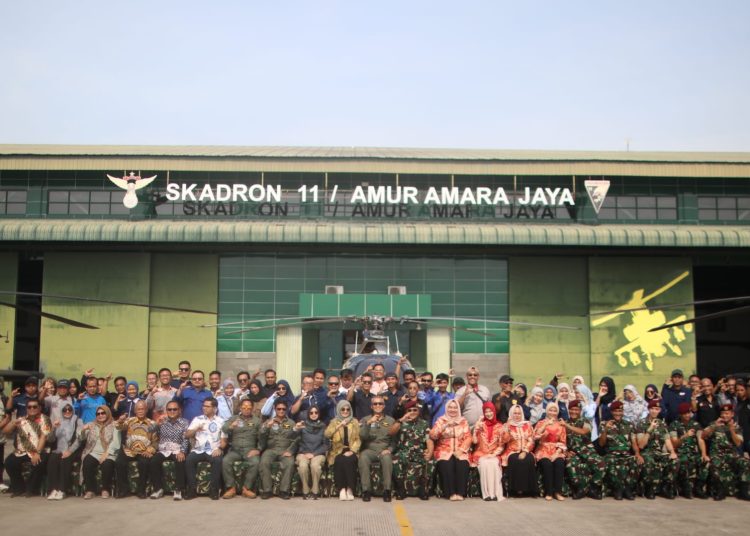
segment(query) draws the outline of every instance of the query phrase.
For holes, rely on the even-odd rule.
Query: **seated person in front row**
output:
[[[260,454],[259,443],[261,428],[261,419],[254,414],[254,403],[248,399],[244,399],[240,405],[240,413],[226,421],[223,426],[223,431],[229,438],[229,449],[222,461],[222,472],[226,490],[223,496],[224,499],[230,499],[236,496],[238,491],[238,485],[236,481],[233,466],[235,461],[244,461],[248,463],[248,467],[241,491],[242,496],[248,498],[256,498],[253,488],[258,476],[258,470],[260,462]]]
[[[197,464],[201,461],[206,461],[210,463],[211,469],[210,498],[214,500],[218,500],[221,486],[222,459],[223,451],[226,447],[227,435],[221,430],[224,422],[217,414],[218,404],[216,398],[210,397],[203,401],[202,409],[204,414],[194,418],[190,424],[185,434],[187,438],[194,438],[194,446],[187,458],[186,469],[187,488],[185,497],[186,501],[196,497]]]
[[[260,433],[260,446],[263,453],[260,460],[261,490],[261,499],[269,499],[272,495],[272,474],[271,467],[274,462],[279,462],[282,471],[279,495],[282,499],[289,499],[292,475],[294,468],[294,459],[300,439],[295,427],[295,423],[287,416],[288,406],[287,401],[277,400],[274,405],[275,416],[264,423]]]

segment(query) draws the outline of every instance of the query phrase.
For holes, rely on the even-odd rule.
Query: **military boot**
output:
[[[750,501],[750,483],[746,482],[742,482],[740,488],[739,492],[737,496],[740,500]]]

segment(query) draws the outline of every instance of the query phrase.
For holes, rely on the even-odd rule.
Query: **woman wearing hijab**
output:
[[[624,415],[623,419],[634,425],[637,424],[648,416],[648,408],[647,403],[640,395],[634,385],[628,383],[623,390],[623,400]]]
[[[260,418],[262,415],[261,411],[264,406],[267,399],[263,393],[263,387],[259,379],[253,379],[248,386],[248,394],[243,395],[242,399],[246,399],[253,402],[253,415]]]
[[[574,389],[578,387],[577,386],[582,384],[585,385],[586,383],[582,375],[577,375],[573,377],[571,382]]]
[[[531,395],[526,405],[529,409],[529,414],[528,418],[530,423],[532,426],[544,418],[545,411],[544,406],[544,397],[542,388],[538,387],[534,387],[531,391]]]
[[[580,384],[575,387],[576,398],[580,403],[582,417],[591,427],[591,440],[594,441],[598,438],[598,427],[595,419],[597,411],[597,407],[591,390],[584,384]]]
[[[557,396],[558,390],[551,384],[544,387],[543,392],[543,403],[545,408],[550,402],[554,402]]]
[[[234,395],[235,388],[234,381],[230,378],[224,380],[222,387],[222,393],[216,397],[217,399],[218,407],[217,412],[220,417],[226,421],[239,413],[239,400]]]
[[[123,415],[127,416],[129,418],[135,416],[135,406],[138,401],[141,400],[139,393],[139,384],[135,381],[130,381],[126,383],[125,394],[118,395],[113,407],[112,413],[119,418]]]
[[[519,403],[523,405],[526,402],[528,394],[528,389],[524,383],[517,383],[514,388],[514,392],[519,399]]]
[[[472,435],[467,421],[461,414],[460,406],[456,400],[449,400],[446,405],[445,414],[438,419],[430,431],[430,438],[435,442],[434,455],[441,477],[444,495],[452,501],[463,501],[466,493],[469,469],[469,452],[472,441]]]
[[[596,419],[597,427],[601,422],[613,419],[609,408],[609,404],[616,399],[616,390],[614,381],[611,377],[605,376],[599,381],[599,391],[594,397],[597,406]]]
[[[296,400],[288,382],[282,379],[278,381],[276,390],[266,401],[261,411],[263,418],[269,418],[273,416],[275,404],[278,400],[282,400],[286,402],[288,408],[291,408]]]
[[[506,441],[505,451],[501,455],[501,462],[508,476],[508,493],[518,495],[524,494],[537,495],[537,479],[534,456],[531,454],[534,448],[534,431],[532,425],[524,419],[523,409],[518,405],[513,405],[509,411],[508,420],[504,426],[504,434]]]
[[[569,384],[565,383],[560,383],[557,387],[557,395],[556,400],[559,410],[559,417],[563,420],[569,420],[568,403],[576,398]]]
[[[327,457],[329,467],[333,467],[335,484],[340,491],[339,498],[343,501],[354,501],[353,489],[355,489],[358,470],[358,462],[357,455],[361,446],[359,434],[360,427],[358,422],[353,416],[351,404],[346,400],[340,400],[336,407],[336,417],[330,421],[324,433],[326,439],[330,440],[330,448]]]
[[[50,454],[47,464],[48,490],[48,500],[63,500],[70,486],[72,464],[76,457],[75,455],[80,445],[80,436],[82,425],[79,419],[74,413],[73,406],[68,403],[62,407],[60,420],[52,422],[53,430],[52,435],[56,446]]]
[[[102,489],[101,494],[102,498],[109,498],[111,494],[112,484],[116,458],[121,445],[121,436],[115,426],[110,409],[105,405],[101,405],[96,408],[94,421],[83,426],[80,437],[84,445],[82,453],[82,476],[85,488],[84,500],[93,498],[96,490],[96,471],[99,466],[102,471]]]
[[[299,474],[303,490],[303,500],[312,499],[317,500],[320,496],[319,484],[323,466],[330,442],[324,435],[326,426],[321,419],[319,406],[311,406],[308,411],[305,419],[297,423],[295,427],[301,435],[301,439],[296,459]]]
[[[553,496],[559,501],[563,501],[562,489],[565,471],[565,460],[567,448],[567,437],[565,423],[559,419],[559,409],[556,403],[552,402],[547,407],[546,417],[538,422],[534,430],[534,438],[537,442],[534,456],[542,471],[543,476],[545,500],[551,501]]]
[[[505,499],[502,489],[502,470],[499,457],[504,448],[503,424],[497,421],[495,408],[493,402],[485,402],[482,407],[483,418],[475,425],[472,436],[472,442],[475,446],[470,458],[472,466],[478,466],[483,501],[501,501]]]

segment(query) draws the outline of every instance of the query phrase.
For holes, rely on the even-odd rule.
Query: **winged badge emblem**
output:
[[[127,208],[132,209],[138,204],[138,199],[135,191],[148,185],[156,179],[157,175],[150,177],[144,178],[139,175],[135,175],[134,171],[129,174],[122,177],[123,178],[114,177],[108,174],[107,177],[118,187],[126,191],[123,203]]]

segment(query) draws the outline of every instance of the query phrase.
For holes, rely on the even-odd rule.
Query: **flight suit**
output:
[[[671,459],[665,450],[665,442],[670,440],[669,430],[665,422],[657,417],[655,426],[651,432],[648,431],[653,422],[647,419],[639,422],[635,428],[637,434],[648,434],[648,442],[641,450],[641,455],[644,461],[640,474],[640,479],[646,497],[653,498],[654,494],[661,492],[668,498],[674,498],[674,488],[678,465],[677,460]]]
[[[390,427],[396,422],[392,417],[384,415],[380,421],[368,424],[366,422],[370,417],[363,418],[360,424],[360,432],[361,448],[358,461],[362,493],[372,492],[370,474],[371,463],[379,458],[381,467],[383,487],[384,491],[390,491],[392,486],[392,476],[393,466],[392,453],[395,449],[394,436],[389,435]],[[391,453],[380,454],[387,448]]]
[[[261,493],[272,493],[272,463],[279,462],[281,472],[280,492],[289,494],[291,485],[292,475],[295,465],[295,456],[300,439],[299,435],[296,431],[294,421],[287,417],[279,423],[275,422],[270,428],[264,424],[261,429],[260,436],[260,446],[263,451],[260,459],[259,470],[261,478]],[[292,455],[288,457],[283,456],[283,452],[288,452]]]
[[[260,456],[246,457],[251,450],[260,450],[259,443],[262,424],[260,418],[253,416],[245,418],[241,415],[236,415],[227,420],[222,427],[229,439],[229,448],[222,461],[222,471],[225,487],[230,488],[236,488],[237,486],[234,469],[234,462],[243,461],[249,465],[245,475],[243,487],[252,490],[257,480],[260,461]],[[236,426],[232,426],[233,422],[237,422]]]
[[[702,433],[702,427],[697,421],[691,420],[686,424],[678,420],[670,424],[669,429],[671,437],[678,439],[683,438],[677,451],[679,464],[676,479],[679,490],[682,495],[689,498],[694,494],[699,497],[705,497],[707,492],[706,488],[709,472],[709,463],[702,461],[698,440],[698,435]],[[690,430],[694,430],[695,436],[684,436]]]
[[[567,446],[570,456],[566,461],[566,471],[569,483],[574,490],[574,495],[582,497],[588,494],[601,496],[606,466],[604,458],[598,454],[590,438],[590,434],[582,435],[568,431],[567,436]],[[574,427],[585,428],[586,419],[580,418],[569,423]]]

